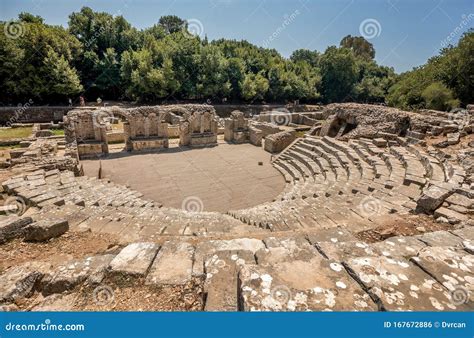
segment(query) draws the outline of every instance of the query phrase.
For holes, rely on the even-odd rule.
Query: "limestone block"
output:
[[[143,276],[145,275],[153,261],[159,248],[158,244],[146,242],[139,243],[134,243],[130,244],[123,249],[121,251],[110,263],[109,268],[110,272],[114,274],[124,275]]]
[[[167,285],[182,285],[190,281],[192,274],[194,247],[186,242],[176,242],[168,241],[163,244],[151,267],[145,282],[146,284]]]
[[[0,220],[0,244],[4,243],[9,240],[16,238],[21,237],[25,234],[25,227],[32,223],[33,221],[31,217],[20,217],[16,215],[11,215],[4,219]]]

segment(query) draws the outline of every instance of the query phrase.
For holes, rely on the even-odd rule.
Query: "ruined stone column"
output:
[[[109,153],[108,148],[107,133],[107,129],[105,124],[101,124],[99,128],[100,136],[100,140],[102,143],[102,152],[103,154],[107,154]]]
[[[190,144],[191,134],[190,130],[190,126],[189,122],[185,121],[181,121],[179,126],[180,136],[180,140],[179,145],[182,146],[186,146]]]
[[[224,131],[224,140],[227,142],[232,142],[233,140],[233,134],[234,126],[233,119],[231,118],[228,118],[224,119],[225,128]]]
[[[128,151],[132,151],[131,136],[131,127],[129,122],[127,121],[123,123],[124,133],[125,149]]]

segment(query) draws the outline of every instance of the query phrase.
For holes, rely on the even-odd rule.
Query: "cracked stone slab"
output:
[[[194,248],[191,244],[183,242],[176,242],[168,241],[163,244],[156,257],[145,280],[145,284],[168,285],[182,285],[187,283],[191,279],[192,275]]]
[[[469,292],[468,297],[474,294],[474,256],[462,250],[446,247],[426,247],[417,256],[412,258],[413,261],[450,291],[453,292],[460,286]],[[474,309],[474,304],[472,301],[469,306]]]
[[[255,264],[254,254],[250,251],[220,251],[207,258],[205,264],[206,279],[204,285],[204,289],[206,293],[206,298],[205,311],[238,311],[238,274],[240,267],[246,264]]]
[[[225,240],[215,240],[203,242],[197,245],[194,257],[193,276],[202,276],[204,273],[204,263],[206,258],[217,252],[222,251],[233,251],[237,252],[242,251],[249,251],[253,253],[261,249],[264,249],[265,247],[264,243],[258,239],[246,238],[237,238],[239,239]]]
[[[428,245],[433,247],[440,246],[462,246],[462,240],[460,237],[456,236],[451,233],[447,231],[434,231],[436,232],[426,233],[422,235],[414,236],[415,237]]]
[[[70,290],[82,283],[88,281],[92,284],[96,283],[100,283],[104,276],[107,268],[114,256],[110,254],[93,256],[78,260],[74,260],[58,267],[54,273],[47,277],[43,283],[43,295],[49,295],[55,293],[61,293],[65,291]]]
[[[21,265],[13,267],[4,272],[0,277],[0,303],[14,302],[16,300],[20,298],[29,297],[34,292],[34,288],[44,275],[51,268],[50,264],[42,262],[30,262]]]
[[[109,266],[109,269],[112,274],[140,276],[145,276],[155,257],[160,247],[160,246],[154,243],[146,242],[141,242],[139,243],[132,243],[123,248],[118,255],[114,257]]]
[[[362,256],[380,256],[382,253],[375,247],[370,244],[366,243],[362,241],[353,241],[349,242],[339,242],[335,243],[329,242],[325,242],[317,243],[316,245],[319,251],[323,253],[327,258],[341,262],[347,260],[348,258]]]
[[[426,247],[426,244],[413,237],[409,236],[396,236],[385,240],[381,242],[371,244],[371,246],[377,249],[381,252],[383,256],[392,257],[411,257],[416,255],[422,248]]]
[[[377,307],[370,297],[347,273],[342,265],[336,262],[327,260],[321,257],[315,257],[308,261],[293,261],[283,262],[270,266],[248,265],[243,266],[239,274],[240,288],[243,310],[248,311],[339,311],[345,310],[374,311]]]
[[[256,259],[259,265],[269,265],[281,262],[296,260],[309,261],[315,256],[321,257],[321,256],[317,249],[308,242],[305,238],[299,237],[282,239],[273,237],[271,237],[264,240],[267,248],[258,250],[255,254]]]
[[[359,257],[348,260],[345,264],[355,277],[362,282],[365,287],[381,304],[385,310],[392,311],[432,311],[455,310],[464,310],[465,306],[457,306],[452,303],[450,293],[439,283],[434,279],[412,263],[402,258],[390,258],[382,256],[383,257]]]
[[[12,215],[0,220],[0,244],[4,243],[9,240],[23,236],[25,232],[25,227],[32,223],[33,221],[31,217],[20,217],[16,215]]]

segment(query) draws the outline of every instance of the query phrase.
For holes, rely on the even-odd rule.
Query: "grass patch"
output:
[[[21,147],[18,143],[18,145],[2,146],[0,146],[0,150],[7,150],[20,148]]]
[[[297,131],[296,133],[296,137],[299,138],[305,137],[304,136],[306,133],[306,131]]]
[[[31,136],[32,131],[32,127],[21,127],[17,128],[1,128],[0,131],[0,140],[7,140],[17,138],[26,138]]]
[[[63,129],[53,129],[51,130],[53,134],[53,135],[58,136],[64,136],[64,134],[65,134]]]

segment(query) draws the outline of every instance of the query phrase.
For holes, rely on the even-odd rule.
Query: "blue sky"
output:
[[[190,21],[197,33],[208,36],[210,40],[220,38],[245,39],[257,45],[275,48],[284,56],[289,56],[293,50],[300,48],[323,51],[330,45],[338,45],[342,37],[349,34],[358,35],[365,34],[376,48],[376,59],[379,63],[394,67],[397,72],[405,71],[422,64],[430,57],[437,54],[443,43],[451,34],[451,42],[456,43],[463,32],[474,26],[474,1],[470,0],[317,0],[173,0],[153,1],[149,0],[83,1],[70,0],[62,1],[40,0],[0,0],[0,19],[5,21],[17,17],[19,12],[26,11],[43,17],[50,24],[67,25],[68,15],[84,6],[90,7],[97,11],[104,11],[114,14],[121,14],[137,28],[146,28],[157,22],[160,16],[174,14]]]

